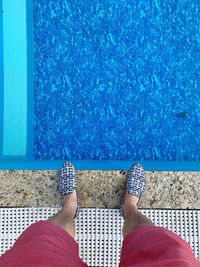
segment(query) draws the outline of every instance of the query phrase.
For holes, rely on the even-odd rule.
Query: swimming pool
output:
[[[3,72],[0,77],[2,98],[1,105],[2,115],[0,119],[1,126],[0,145],[1,169],[10,165],[15,168],[50,169],[58,168],[61,160],[72,160],[79,169],[127,169],[133,161],[143,162],[145,168],[149,170],[200,170],[200,111],[199,88],[199,33],[198,28],[200,4],[196,1],[137,1],[133,4],[131,0],[88,1],[47,0],[19,1],[3,0],[0,26],[3,30],[1,37],[1,54],[0,59]]]

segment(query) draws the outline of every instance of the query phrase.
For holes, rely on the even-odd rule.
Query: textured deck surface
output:
[[[81,213],[76,223],[76,238],[79,243],[80,251],[80,256],[89,266],[102,267],[114,267],[118,266],[122,241],[121,231],[123,222],[118,210],[114,209],[82,209]],[[200,258],[200,211],[185,210],[147,210],[144,209],[140,211],[156,223],[156,225],[164,227],[172,231],[180,236],[188,242],[192,248],[197,258]],[[6,209],[0,208],[0,235],[1,233],[0,242],[1,246],[0,251],[1,254],[11,247],[18,236],[32,223],[42,219],[46,219],[56,212],[59,209],[51,208],[14,208]]]

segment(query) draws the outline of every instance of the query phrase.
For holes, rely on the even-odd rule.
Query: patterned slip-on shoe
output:
[[[60,171],[58,183],[58,189],[61,194],[64,198],[65,195],[71,194],[75,189],[76,191],[77,178],[75,170],[73,166],[70,162],[65,162],[62,166]],[[77,208],[76,213],[74,217],[74,219],[77,218],[80,212],[80,202],[77,196]]]
[[[144,170],[141,164],[137,163],[130,168],[130,169],[127,176],[126,185],[126,190],[127,192],[136,196],[140,198],[145,189],[145,179]],[[123,218],[125,217],[124,215],[124,211],[123,207],[124,203],[124,197],[121,202],[120,213]]]

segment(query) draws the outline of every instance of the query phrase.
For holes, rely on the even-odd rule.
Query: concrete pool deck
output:
[[[0,186],[0,207],[28,207],[43,206],[60,207],[62,204],[62,200],[57,190],[56,181],[58,177],[58,172],[54,171],[46,171],[0,170],[0,177],[1,181]],[[146,189],[140,201],[139,208],[156,208],[189,209],[200,209],[200,172],[168,172],[146,171]],[[95,207],[118,208],[120,204],[121,198],[124,192],[124,184],[126,177],[126,172],[120,171],[77,171],[78,179],[78,193],[82,207]]]

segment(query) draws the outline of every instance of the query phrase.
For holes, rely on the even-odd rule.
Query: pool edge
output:
[[[9,158],[6,160],[0,160],[0,169],[3,170],[11,170],[9,169],[16,170],[58,170],[64,161],[65,160],[14,160]],[[138,160],[144,167],[145,171],[200,171],[200,162],[190,161],[142,161]],[[74,165],[76,169],[81,170],[128,170],[135,161],[98,160],[70,160]]]

